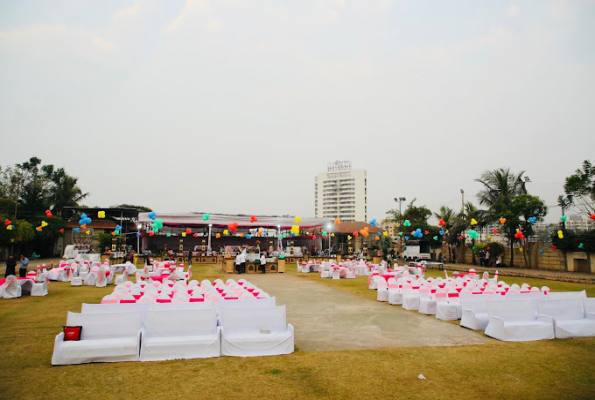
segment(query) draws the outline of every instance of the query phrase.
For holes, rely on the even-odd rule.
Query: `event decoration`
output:
[[[582,243],[581,242],[578,246],[578,249],[583,249],[584,248],[584,244]]]
[[[63,234],[65,231],[63,228],[62,229],[61,228],[59,232]]]
[[[376,219],[372,219],[369,223],[371,225],[375,227],[376,227]]]
[[[499,217],[499,221],[503,226],[506,222],[506,218],[501,217],[500,219]]]
[[[154,212],[150,212],[149,211],[148,216],[151,220],[155,220],[156,218],[156,213]]]
[[[338,218],[337,217],[334,221],[335,226],[336,225],[340,225],[341,224],[341,220]],[[594,215],[595,217],[595,214]]]
[[[194,233],[193,236],[193,237],[197,238],[199,236],[198,233]]]
[[[296,224],[299,224],[300,223],[302,219],[298,216],[295,216],[295,220]]]
[[[191,228],[187,228],[186,230],[186,234],[191,234],[192,233],[192,229]]]
[[[186,237],[187,233],[186,235],[186,232],[182,232],[181,235],[182,237]]]
[[[566,222],[567,221],[567,217],[568,216],[564,215],[560,217],[560,219],[562,222]]]
[[[517,239],[523,239],[525,238],[522,232],[518,228],[514,236]]]
[[[441,227],[446,225],[445,221],[442,219],[441,218],[438,222],[438,225],[441,226]]]
[[[220,235],[222,234],[218,233],[214,236],[218,239],[222,236]]]
[[[299,234],[299,226],[295,225],[294,224],[291,228],[290,232],[296,235]]]
[[[405,220],[403,224],[403,226],[409,227],[410,225],[411,227],[411,222],[409,220]]]
[[[252,223],[257,222],[258,220],[256,216],[252,215],[251,214],[250,221]]]
[[[100,219],[104,219],[105,217],[105,211],[98,211],[98,218]]]
[[[237,229],[238,225],[237,221],[227,225],[230,231],[235,233]]]
[[[535,217],[530,217],[529,219],[528,217],[528,222],[530,222],[532,224],[536,223],[537,218]]]
[[[202,215],[203,221],[208,221],[210,218],[210,214],[206,213],[205,213]]]
[[[473,218],[472,218],[470,222],[471,225],[477,225],[477,220]]]
[[[543,255],[544,253],[544,252],[541,248],[538,253],[538,254]]]
[[[352,238],[349,234],[347,237],[348,240],[351,240]]]
[[[52,218],[52,214],[51,210],[46,210],[45,213],[47,218]]]
[[[559,239],[563,239],[564,237],[563,231],[562,230],[558,230],[557,233]]]

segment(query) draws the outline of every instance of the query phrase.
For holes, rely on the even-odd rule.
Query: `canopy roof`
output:
[[[296,223],[295,218],[287,216],[264,216],[260,215],[256,216],[257,222],[251,222],[251,215],[235,214],[209,214],[209,219],[205,221],[203,218],[203,213],[156,213],[156,218],[162,220],[164,226],[207,226],[211,224],[215,226],[225,226],[237,222],[239,227],[248,227],[252,228],[263,227],[269,227],[276,228],[279,226],[283,229],[288,229],[295,225],[299,225],[301,229],[322,226],[330,222],[328,219],[316,218],[302,218],[300,222]],[[141,224],[151,223],[152,221],[148,216],[149,213],[141,212],[138,217]]]
[[[351,234],[356,231],[359,231],[367,227],[370,234],[376,234],[384,231],[379,228],[365,222],[343,222],[338,225],[333,225],[333,232],[336,234]]]

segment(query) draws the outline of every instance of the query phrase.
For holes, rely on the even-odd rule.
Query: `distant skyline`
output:
[[[477,205],[478,179],[484,171],[509,166],[513,172],[525,171],[532,181],[526,187],[550,206],[546,221],[555,222],[561,214],[555,198],[563,192],[564,179],[580,167],[585,158],[595,162],[595,1],[535,1],[351,1],[347,0],[238,2],[234,0],[115,1],[19,0],[0,4],[0,166],[14,165],[36,156],[79,178],[80,189],[91,194],[83,203],[107,207],[123,203],[145,205],[159,212],[201,212],[314,216],[314,178],[333,160],[351,160],[353,169],[367,170],[368,219],[384,219],[389,209],[398,207],[393,198],[403,197],[436,211],[443,205],[460,210],[462,188],[466,199]]]

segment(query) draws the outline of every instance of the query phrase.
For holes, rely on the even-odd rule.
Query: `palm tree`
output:
[[[517,174],[512,173],[509,168],[505,169],[502,168],[484,172],[480,178],[475,180],[483,185],[483,189],[479,192],[477,196],[481,205],[487,206],[487,211],[486,218],[487,222],[492,222],[501,217],[505,217],[507,220],[504,226],[510,244],[511,254],[510,267],[514,266],[514,254],[513,250],[514,236],[516,229],[519,224],[519,216],[511,212],[512,201],[515,196],[527,193],[523,176],[524,170]]]
[[[53,184],[50,197],[51,201],[54,206],[53,210],[57,214],[61,212],[64,207],[69,206],[78,206],[80,201],[87,197],[89,193],[83,193],[81,189],[77,185],[78,178],[67,175],[61,167],[53,173],[51,177]]]
[[[444,231],[448,231],[452,228],[456,218],[456,214],[454,210],[450,208],[445,206],[441,206],[438,213],[435,212],[434,215],[436,218],[441,219],[446,223],[442,228]],[[452,247],[448,246],[449,258],[449,262],[452,262],[452,253],[451,248]]]

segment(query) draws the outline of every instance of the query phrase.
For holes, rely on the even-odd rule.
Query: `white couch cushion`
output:
[[[84,340],[129,338],[136,337],[142,326],[142,320],[141,311],[133,311],[129,312],[119,312],[91,314],[83,314],[68,312],[67,322],[66,325],[71,326],[83,326],[81,339]]]

